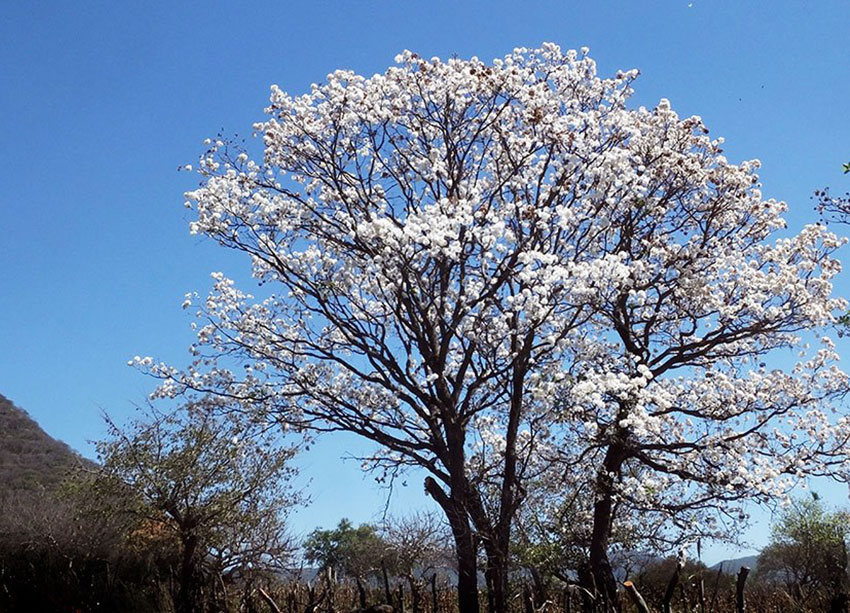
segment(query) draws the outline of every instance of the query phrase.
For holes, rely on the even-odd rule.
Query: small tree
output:
[[[190,406],[171,414],[164,414],[151,408],[143,418],[122,429],[107,417],[110,438],[98,443],[97,449],[102,468],[94,483],[102,501],[112,505],[114,511],[131,514],[138,519],[137,538],[173,538],[179,547],[178,586],[175,601],[179,613],[204,610],[206,598],[202,589],[207,580],[232,572],[249,573],[253,568],[276,565],[291,552],[284,524],[285,512],[300,500],[287,483],[294,470],[289,464],[295,449],[281,447],[268,430],[232,416],[226,419],[211,415],[203,406]]]
[[[779,516],[778,520],[772,527],[771,543],[761,551],[757,569],[759,578],[772,581],[786,586],[788,592],[799,606],[827,610],[828,603],[847,591],[848,573],[847,540],[850,535],[850,515],[845,511],[829,511],[817,497],[797,500]]]
[[[367,524],[354,527],[349,520],[343,518],[335,529],[317,529],[310,533],[304,543],[305,557],[308,562],[318,565],[321,572],[326,572],[333,578],[349,577],[361,581],[381,569],[381,564],[388,562],[389,554],[387,545],[383,540],[374,526]]]
[[[407,516],[388,518],[381,526],[380,533],[387,545],[392,561],[392,567],[397,575],[406,580],[410,589],[413,613],[419,613],[423,606],[423,578],[432,577],[446,567],[452,565],[451,537],[447,527],[435,514],[419,512]]]

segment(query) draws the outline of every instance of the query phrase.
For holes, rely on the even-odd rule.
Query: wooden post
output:
[[[367,606],[367,599],[365,590],[361,580],[359,576],[356,579],[356,584],[358,592],[360,608],[365,609]]]
[[[623,584],[627,593],[638,610],[639,613],[650,613],[650,610],[642,596],[638,591],[632,581],[625,581]]]
[[[382,571],[384,586],[386,603],[392,606],[393,604],[393,598],[390,586],[386,565],[384,560],[381,560],[381,567]]]
[[[412,613],[422,613],[420,586],[419,582],[415,580],[412,574],[408,574],[408,581],[411,593],[411,605]]]
[[[272,598],[262,587],[258,587],[258,591],[263,600],[267,603],[274,613],[282,613],[281,609],[278,606]]]
[[[435,572],[431,579],[432,605],[432,613],[439,613],[439,606],[437,589],[436,582],[437,576]]]
[[[523,584],[523,589],[522,594],[525,613],[535,613],[534,604],[532,599],[531,592],[527,584]]]
[[[662,603],[662,609],[663,613],[671,613],[671,603],[675,593],[675,589],[679,581],[680,574],[684,565],[684,560],[680,558],[677,563],[675,570],[668,583]]]
[[[738,572],[736,584],[736,609],[737,613],[746,613],[746,608],[744,590],[747,577],[750,571],[750,567],[742,566]]]
[[[405,613],[404,590],[403,584],[399,583],[397,589],[398,609],[396,610],[400,613]]]

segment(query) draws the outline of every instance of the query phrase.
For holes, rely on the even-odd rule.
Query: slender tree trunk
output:
[[[592,591],[595,589],[597,594],[606,598],[610,602],[616,600],[617,587],[612,568],[607,555],[607,549],[609,544],[612,515],[612,496],[608,494],[601,494],[594,505],[594,521],[589,554],[590,571],[593,576],[595,585],[589,585],[583,586]],[[606,481],[611,478],[606,475],[601,477],[598,481]]]
[[[455,544],[458,569],[458,604],[460,613],[479,613],[479,597],[477,575],[477,551],[468,515],[465,509],[466,505],[457,499],[453,491],[451,497],[446,494],[433,478],[425,477],[425,490],[438,503],[445,513],[451,528]]]
[[[494,546],[490,544],[485,544],[485,552],[487,555],[487,567],[485,571],[488,586],[489,594],[488,604],[489,608],[489,613],[508,613],[508,608],[509,593],[508,586],[507,557],[506,553],[501,550],[499,546]]]
[[[596,497],[593,513],[593,526],[589,551],[589,566],[595,585],[584,585],[585,588],[597,594],[597,599],[608,603],[609,608],[620,611],[617,590],[617,585],[607,553],[609,544],[613,519],[614,476],[620,469],[625,458],[622,444],[612,443],[609,447],[602,467],[596,479]]]
[[[530,337],[524,344],[522,339],[515,337],[512,342],[512,349],[518,352],[523,345],[523,357],[518,358],[511,385],[511,403],[505,437],[504,464],[501,487],[498,519],[494,526],[486,513],[476,492],[470,492],[471,514],[479,533],[485,536],[484,546],[487,559],[487,567],[485,571],[488,589],[488,605],[489,613],[509,613],[509,551],[511,532],[515,511],[523,496],[522,491],[518,486],[516,449],[518,432],[522,412],[524,377],[527,371],[527,349],[530,345]]]
[[[397,599],[398,605],[396,609],[397,613],[405,613],[404,587],[403,584],[399,583],[397,589]]]
[[[455,542],[457,550],[458,572],[458,604],[460,613],[479,613],[479,596],[477,572],[477,561],[476,548],[470,530],[468,536],[464,534],[455,534]]]

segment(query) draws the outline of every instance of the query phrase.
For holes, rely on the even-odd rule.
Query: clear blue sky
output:
[[[516,47],[553,41],[567,48],[589,46],[603,76],[635,66],[641,70],[634,103],[652,105],[665,96],[681,115],[701,114],[714,135],[726,137],[729,159],[761,158],[765,193],[790,202],[792,228],[812,220],[811,190],[828,184],[843,191],[850,189],[850,178],[841,175],[841,163],[850,160],[850,3],[843,1],[794,2],[624,1],[321,1],[263,3],[207,2],[191,7],[176,2],[6,2],[0,18],[0,119],[4,143],[0,156],[0,392],[28,411],[49,433],[91,456],[89,440],[103,436],[102,410],[122,421],[150,391],[152,382],[125,365],[132,355],[153,355],[177,364],[186,363],[190,319],[179,307],[186,291],[207,292],[210,271],[244,272],[246,263],[189,234],[182,193],[196,184],[196,178],[175,168],[195,161],[206,136],[250,132],[251,123],[261,118],[271,83],[298,94],[337,67],[370,74],[384,70],[398,51],[408,47],[422,55],[499,57]],[[381,493],[362,480],[355,462],[340,464],[339,455],[360,447],[345,437],[326,441],[302,460],[305,477],[313,478],[314,506],[293,521],[298,532],[336,523],[342,515],[366,522],[382,507]],[[417,481],[392,506],[399,511],[422,503],[424,499]]]

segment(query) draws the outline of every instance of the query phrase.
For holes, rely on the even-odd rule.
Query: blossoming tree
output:
[[[201,185],[187,197],[197,216],[190,228],[250,257],[254,277],[270,291],[257,300],[221,274],[200,309],[196,363],[182,371],[144,359],[142,366],[165,381],[159,393],[205,392],[305,428],[352,431],[378,444],[367,465],[392,472],[414,465],[429,472],[424,488],[444,510],[453,534],[459,567],[460,610],[478,611],[476,544],[484,546],[490,610],[507,610],[507,557],[512,519],[526,495],[525,483],[544,474],[567,473],[563,486],[591,488],[590,581],[613,602],[616,590],[606,552],[618,500],[668,513],[705,507],[699,502],[753,494],[768,496],[787,487],[783,474],[825,469],[842,434],[814,405],[844,384],[829,344],[787,372],[764,370],[758,356],[797,344],[796,333],[830,323],[840,303],[830,297],[837,239],[816,225],[796,236],[767,242],[783,226],[783,203],[761,199],[755,162],[731,165],[697,117],[680,119],[663,99],[654,110],[627,108],[635,70],[600,79],[589,56],[548,44],[537,50],[519,49],[490,65],[477,60],[427,60],[405,51],[392,69],[369,78],[339,70],[298,98],[273,87],[267,120],[254,126],[266,148],[261,162],[233,144],[215,140],[200,161]],[[567,470],[551,471],[553,462],[567,463]]]

